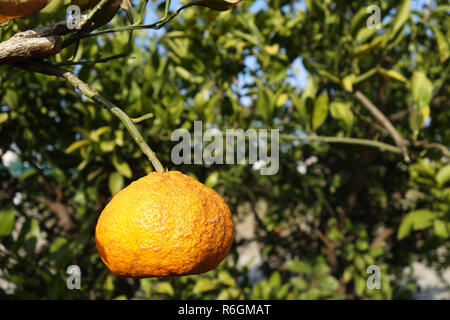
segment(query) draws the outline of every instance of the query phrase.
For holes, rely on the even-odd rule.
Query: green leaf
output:
[[[391,27],[388,35],[389,39],[393,39],[401,28],[402,28],[409,19],[411,14],[411,1],[409,0],[402,0],[401,4],[398,7],[397,13],[393,21],[392,27]]]
[[[434,234],[442,238],[447,239],[449,236],[449,231],[447,227],[447,225],[444,221],[437,219],[433,221],[434,233]]]
[[[441,61],[444,62],[449,58],[450,52],[450,48],[448,39],[446,37],[440,30],[433,26],[431,26],[432,29],[436,36],[436,40],[438,44],[439,52],[441,57]]]
[[[14,226],[15,220],[15,211],[13,206],[12,205],[8,205],[0,209],[0,236],[9,236],[12,231]]]
[[[27,254],[31,255],[34,251],[37,243],[40,237],[41,237],[41,233],[39,223],[36,218],[31,218],[33,219],[28,220],[25,226],[26,230],[26,233],[25,233],[23,246]]]
[[[356,243],[356,248],[360,251],[365,251],[369,249],[369,243],[365,240],[358,240]]]
[[[51,262],[50,263],[58,268],[64,265],[72,259],[73,255],[73,251],[69,249],[69,244],[68,239],[67,239],[63,237],[58,237],[56,238],[55,238],[50,246],[49,251],[49,258]]]
[[[322,261],[319,261],[314,265],[313,272],[316,275],[321,275],[326,273],[330,271],[330,267],[328,266],[326,262]]]
[[[180,66],[176,66],[175,69],[176,72],[180,77],[189,82],[194,83],[200,84],[201,83],[204,81],[203,77],[194,75],[190,72],[184,68]]]
[[[384,248],[382,247],[375,247],[377,248],[373,248],[369,250],[369,254],[373,257],[377,257],[382,255],[384,252]]]
[[[372,68],[366,72],[357,76],[354,81],[353,84],[357,84],[366,80],[370,78],[378,72],[378,68]]]
[[[402,220],[402,222],[399,227],[397,234],[397,239],[401,240],[402,239],[409,235],[412,230],[412,222],[408,215]]]
[[[69,154],[70,153],[78,149],[82,148],[82,147],[90,144],[91,142],[90,140],[84,139],[85,140],[80,140],[73,142],[67,149],[66,147],[65,153]]]
[[[14,107],[13,108],[17,107],[19,102],[19,98],[18,94],[15,90],[9,89],[8,90],[7,88],[6,93],[3,98],[5,103],[10,107]]]
[[[132,176],[132,171],[130,167],[127,162],[119,160],[119,158],[114,154],[112,158],[112,162],[117,171],[123,175],[124,177],[131,178]]]
[[[314,80],[310,79],[309,79],[307,84],[303,92],[302,93],[301,98],[303,99],[310,98],[314,98],[315,96],[316,87],[315,86]]]
[[[354,279],[354,288],[357,295],[360,296],[363,294],[366,287],[366,281],[363,277],[357,276],[355,276]]]
[[[350,23],[350,30],[352,35],[356,35],[360,28],[364,26],[366,21],[367,21],[367,8],[366,6],[362,6],[358,12],[352,16]]]
[[[366,265],[366,264],[363,258],[360,254],[356,254],[354,259],[354,263],[357,269],[361,271],[365,269]]]
[[[220,271],[218,275],[218,281],[221,283],[231,287],[235,287],[236,286],[236,282],[235,280],[228,272],[224,271]]]
[[[450,164],[447,164],[439,170],[435,177],[435,179],[437,182],[439,187],[441,187],[445,185],[446,183],[450,181]]]
[[[282,93],[278,93],[276,97],[276,107],[282,107],[287,101],[289,97],[288,94]]]
[[[303,100],[297,96],[293,94],[291,97],[293,103],[301,118],[301,120],[306,121],[307,121],[307,117],[305,104]]]
[[[425,209],[418,210],[412,211],[406,215],[401,224],[398,230],[397,237],[400,240],[406,237],[413,230],[421,230],[430,227],[437,215],[436,213]]]
[[[320,75],[327,79],[339,84],[341,83],[341,80],[336,76],[329,72],[325,70],[318,70],[319,75]]]
[[[112,129],[108,126],[102,126],[104,127],[97,128],[97,129],[92,131],[89,133],[89,137],[92,141],[97,142],[101,141],[100,140],[100,136],[107,132],[111,130]]]
[[[166,294],[170,296],[173,296],[175,293],[173,288],[170,282],[164,282],[160,282],[155,285],[154,291],[157,293],[162,294]]]
[[[410,213],[413,223],[413,228],[415,231],[422,230],[431,226],[433,221],[436,217],[437,213],[427,210],[418,210]]]
[[[345,269],[342,277],[343,277],[344,284],[345,283],[347,283],[353,278],[354,274],[354,267],[352,266],[350,266]]]
[[[112,195],[114,195],[122,189],[124,185],[124,180],[123,176],[119,173],[117,172],[113,172],[109,177],[109,188],[111,192]]]
[[[113,151],[115,146],[115,141],[101,141],[100,144],[100,150],[105,153],[107,153]]]
[[[312,123],[312,127],[313,131],[317,130],[325,121],[327,117],[328,113],[328,96],[325,92],[319,95],[319,97],[315,100],[314,105]]]
[[[124,138],[123,140],[124,134],[122,130],[116,130],[114,134],[115,134],[115,143],[119,146],[123,146],[124,144]]]
[[[285,283],[276,291],[275,295],[275,299],[279,300],[286,299],[286,296],[288,291],[290,287],[289,283]]]
[[[4,112],[5,113],[0,113],[0,124],[4,122],[8,119],[8,113]]]
[[[205,182],[205,185],[210,188],[214,188],[218,184],[219,180],[219,173],[220,172],[216,171],[208,175],[208,176]]]
[[[331,115],[333,118],[342,122],[343,126],[348,134],[351,130],[353,126],[355,119],[355,118],[348,104],[340,102],[332,102],[330,105],[330,111]]]
[[[388,70],[381,68],[379,68],[378,71],[380,74],[386,77],[388,77],[395,80],[406,83],[408,80],[403,76],[401,74],[394,70]]]
[[[103,284],[103,290],[112,292],[113,291],[115,287],[114,283],[114,279],[112,275],[110,274],[108,274]]]
[[[354,50],[353,54],[357,56],[360,55],[368,53],[374,49],[378,47],[383,48],[386,46],[387,39],[386,35],[382,34],[373,39],[370,43],[361,45]]]
[[[362,44],[363,44],[378,32],[376,28],[371,28],[365,27],[361,29],[357,32],[356,39],[357,43]]]
[[[215,290],[217,287],[217,283],[213,279],[203,278],[199,278],[194,286],[193,290],[191,291],[195,294],[200,294],[209,291]]]
[[[318,287],[323,290],[335,291],[336,290],[340,287],[340,284],[338,280],[332,276],[330,275],[326,275],[322,277],[321,277],[318,283]]]
[[[194,107],[197,112],[201,112],[201,111],[205,106],[208,102],[210,98],[209,92],[207,88],[204,88],[198,92],[194,97]]]
[[[33,168],[34,169],[28,170],[19,177],[19,181],[23,182],[24,181],[30,177],[38,173],[38,170],[37,170]]]
[[[297,273],[301,273],[306,274],[311,272],[312,270],[312,268],[310,264],[304,261],[288,261],[283,264],[283,268],[291,272]]]
[[[176,73],[182,78],[188,81],[189,81],[190,78],[192,78],[192,74],[189,71],[184,68],[180,66],[177,66],[175,69]]]
[[[420,71],[413,72],[411,83],[411,88],[414,101],[419,109],[420,110],[424,108],[430,104],[432,97],[433,89],[433,85],[431,81],[427,77],[425,73]]]
[[[293,285],[295,287],[300,290],[306,289],[308,286],[308,281],[302,278],[297,276],[298,277],[292,277],[290,280],[290,281]]]
[[[412,131],[417,135],[418,131],[423,127],[424,121],[425,120],[421,112],[415,108],[414,108],[411,112],[409,116],[409,125]]]
[[[274,287],[278,287],[281,283],[281,277],[279,272],[275,271],[270,275],[268,282],[269,286]]]
[[[259,90],[256,105],[259,112],[267,122],[268,122],[272,121],[273,113],[275,106],[276,101],[275,100],[275,96],[271,90],[263,87],[262,86]]]
[[[343,78],[342,83],[343,88],[347,91],[349,92],[353,92],[353,84],[356,79],[356,75],[354,74],[350,74]]]
[[[145,293],[147,297],[151,297],[152,287],[153,282],[152,279],[144,278],[145,279],[140,279],[140,287]]]

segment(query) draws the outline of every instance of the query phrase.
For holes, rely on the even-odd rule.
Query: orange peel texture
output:
[[[234,225],[229,207],[217,193],[194,179],[177,171],[170,171],[161,173],[153,172],[144,177],[133,182],[115,195],[102,212],[97,223],[95,237],[98,250],[103,261],[112,272],[119,275],[139,278],[148,277],[161,277],[175,275],[187,275],[204,273],[216,267],[227,255],[231,247],[234,234]]]

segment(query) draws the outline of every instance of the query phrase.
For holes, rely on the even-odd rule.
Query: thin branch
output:
[[[316,141],[325,143],[329,143],[350,144],[367,146],[377,148],[382,151],[386,151],[398,154],[403,152],[397,147],[392,145],[377,141],[372,140],[355,138],[339,137],[317,136],[301,136],[285,134],[280,134],[280,138],[287,140],[296,141],[294,140],[303,141]]]
[[[409,142],[407,143],[411,144],[416,147],[422,147],[426,149],[439,149],[442,153],[445,156],[450,157],[450,150],[444,145],[437,143],[430,143],[426,141],[412,141],[414,142]]]
[[[65,78],[72,86],[79,90],[87,97],[91,99],[98,104],[108,109],[112,113],[120,119],[132,136],[135,141],[152,164],[156,171],[163,172],[164,168],[154,152],[146,142],[132,121],[124,111],[114,104],[103,97],[81,80],[73,73],[64,69],[46,63],[32,62],[29,62],[14,66],[30,71],[31,71]]]
[[[400,111],[390,115],[389,118],[392,121],[398,121],[403,119],[411,113],[413,109],[412,108],[408,108],[410,109],[402,110]]]
[[[82,32],[75,34],[64,41],[62,47],[65,48],[82,39],[90,37],[95,37],[101,35],[112,33],[138,30],[147,29],[153,29],[157,30],[161,28],[170,21],[174,18],[183,10],[189,7],[196,5],[196,3],[192,2],[182,6],[176,11],[171,15],[154,23],[148,24],[140,24],[140,21],[132,25],[115,28],[108,29],[95,32],[87,33]]]
[[[377,130],[388,134],[387,130],[376,122],[371,118],[366,116],[361,113],[360,108],[355,108],[354,111],[359,118],[369,124]]]
[[[385,240],[389,238],[395,231],[393,228],[387,228],[387,229],[375,238],[372,242],[370,246],[370,248],[375,248],[383,246],[385,242]]]
[[[405,141],[392,124],[386,116],[360,91],[357,91],[353,94],[373,116],[384,126],[393,139],[398,148],[400,149],[403,154],[405,161],[410,161],[407,147]]]
[[[77,65],[92,66],[96,64],[102,63],[106,63],[113,60],[126,58],[128,57],[128,53],[123,53],[115,55],[104,58],[102,58],[95,60],[89,60],[69,61],[64,61],[59,63],[55,63],[52,65],[57,66],[62,66]]]

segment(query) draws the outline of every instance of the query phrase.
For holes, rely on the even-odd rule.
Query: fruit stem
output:
[[[38,67],[38,71],[42,73],[55,75],[64,77],[70,84],[79,90],[86,96],[93,100],[93,101],[106,108],[117,117],[119,118],[131,135],[142,151],[147,157],[157,172],[164,172],[164,168],[154,152],[147,143],[129,116],[120,108],[103,97],[97,92],[71,72],[60,68],[49,65],[41,65],[34,64],[34,67]]]

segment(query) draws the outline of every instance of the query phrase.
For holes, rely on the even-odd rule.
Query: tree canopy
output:
[[[0,286],[0,297],[43,299],[175,298],[228,299],[388,299],[411,298],[417,284],[407,271],[413,260],[424,261],[439,273],[449,266],[450,200],[450,165],[449,52],[450,25],[448,1],[438,0],[419,5],[413,1],[377,1],[381,20],[375,28],[369,25],[375,11],[367,11],[373,1],[315,0],[245,0],[224,13],[202,6],[187,6],[177,13],[173,2],[164,20],[154,23],[165,14],[166,2],[131,1],[134,25],[122,8],[110,22],[79,31],[60,27],[70,1],[54,0],[44,10],[0,25],[0,168],[0,277],[8,285]],[[233,212],[236,225],[251,221],[250,234],[238,232],[230,256],[216,269],[203,275],[157,279],[124,279],[112,275],[102,263],[95,247],[94,232],[98,216],[115,192],[154,169],[126,125],[113,109],[122,109],[165,167],[189,174],[221,194]],[[191,130],[198,119],[208,128],[280,129],[280,168],[276,175],[266,177],[249,164],[238,165],[172,164],[170,154],[176,142],[170,140],[173,131],[180,128]],[[13,35],[33,28],[47,47],[27,58],[18,49],[6,51],[24,39]],[[82,270],[81,290],[67,290],[67,266],[78,265]],[[366,286],[368,265],[381,267],[381,290],[371,290]],[[243,249],[254,243],[258,249],[259,264],[245,263]],[[252,267],[262,274],[256,281],[250,277]]]

